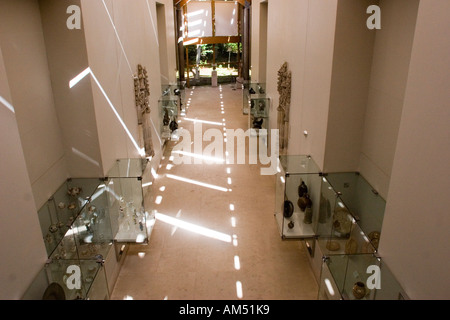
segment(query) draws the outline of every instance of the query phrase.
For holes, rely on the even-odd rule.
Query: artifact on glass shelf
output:
[[[306,208],[311,208],[312,206],[312,201],[309,195],[307,193],[302,196],[304,197],[299,198],[297,203],[302,212],[305,212]]]
[[[250,86],[249,93],[252,94],[256,94],[256,91],[251,87]]]
[[[42,297],[42,300],[66,300],[65,292],[62,286],[55,282],[52,282],[46,289]]]
[[[75,197],[81,194],[82,190],[81,188],[77,187],[73,187],[69,189],[68,190],[68,195]]]
[[[178,124],[176,120],[172,120],[169,126],[171,131],[172,132],[176,131],[178,128]]]
[[[168,109],[165,109],[164,113],[163,124],[164,126],[168,126],[170,123],[170,119],[168,111]]]
[[[265,119],[259,118],[255,118],[253,121],[253,129],[262,129],[263,124],[264,120]]]
[[[304,196],[304,195],[308,193],[308,188],[304,181],[302,179],[301,183],[298,188],[298,195],[300,198]]]
[[[319,223],[323,224],[327,222],[327,221],[331,216],[331,205],[329,200],[327,199],[322,195],[321,195],[320,199],[319,218]]]
[[[340,207],[335,210],[333,217],[333,225],[334,231],[339,234],[338,235],[343,237],[348,236],[351,231],[352,223],[352,222],[350,218],[350,212],[345,208],[340,208]]]
[[[353,238],[351,238],[346,242],[345,247],[345,253],[351,255],[349,254],[353,254],[357,253],[358,249],[358,245],[357,241]]]
[[[60,202],[58,205],[58,208],[62,210],[63,209],[65,209],[66,205],[64,202]]]
[[[76,203],[70,203],[68,207],[69,211],[70,209],[71,211],[76,209],[77,207]]]
[[[362,299],[366,296],[367,292],[367,291],[366,287],[364,283],[360,281],[359,281],[355,283],[352,289],[352,292],[354,297],[359,300]]]
[[[149,85],[148,76],[146,68],[139,64],[138,67],[138,74],[134,76],[135,99],[137,109],[138,117],[138,124],[143,126],[144,145],[145,153],[146,157],[153,157],[155,153],[153,146],[152,134],[151,129],[152,129],[151,124],[150,114],[151,112],[149,100],[150,92]]]
[[[56,223],[53,222],[53,218],[51,212],[50,206],[49,203],[47,203],[47,207],[49,215],[50,221],[50,225],[48,229],[50,233],[56,233],[58,230],[59,229]]]
[[[326,247],[329,251],[338,251],[340,248],[340,244],[336,241],[331,240],[327,242]]]
[[[295,223],[292,221],[290,221],[288,225],[289,230],[290,229],[293,229],[295,227]]]
[[[264,112],[265,110],[265,102],[262,100],[261,99],[258,103],[259,109],[260,112]]]
[[[284,203],[284,217],[287,218],[291,218],[294,212],[294,206],[292,202],[288,200],[287,199]]]
[[[53,239],[54,240],[52,236],[50,235],[52,234],[47,234],[45,237],[45,241],[50,244],[53,243]]]
[[[289,119],[291,99],[291,81],[292,75],[288,68],[287,61],[282,66],[278,72],[278,92],[280,96],[279,98],[278,115],[278,128],[280,133],[279,140],[280,152],[285,152],[288,146],[289,128]]]
[[[304,218],[303,223],[306,224],[312,224],[312,217],[313,215],[311,206],[307,206],[305,210]]]
[[[58,229],[61,229],[64,225],[64,224],[61,220],[59,216],[59,213],[58,206],[57,206],[55,201],[53,197],[52,200],[55,210],[57,221],[56,225]]]
[[[378,231],[374,231],[370,233],[369,232],[368,238],[373,247],[377,250],[378,250],[379,243],[380,237],[380,232]]]

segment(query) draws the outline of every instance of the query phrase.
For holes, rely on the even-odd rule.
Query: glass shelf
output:
[[[108,174],[108,181],[104,183],[108,196],[108,206],[110,213],[111,227],[114,241],[126,243],[147,243],[153,226],[155,218],[153,214],[149,214],[145,209],[142,181],[142,177],[147,164],[147,160],[137,159],[125,159],[117,161],[115,165]]]
[[[159,101],[160,130],[160,134],[162,139],[167,140],[171,140],[173,134],[178,128],[179,102],[179,98],[171,96],[165,96],[167,97],[162,97]]]
[[[186,100],[185,87],[181,85],[173,84],[169,84],[171,85],[162,85],[161,95],[162,99],[171,99],[178,100],[178,105],[180,113],[181,116],[185,116],[187,111],[185,102]]]
[[[407,300],[408,297],[398,282],[382,259],[371,254],[362,254],[358,255],[336,255],[323,258],[320,280],[318,300]],[[379,273],[379,277],[376,279],[374,270]],[[354,290],[355,287],[364,288],[364,290]]]
[[[101,179],[68,179],[55,193],[38,212],[41,229],[48,256],[51,255],[70,228],[80,213],[89,201],[101,183]]]
[[[315,237],[319,214],[320,204],[321,174],[317,166],[312,158],[308,156],[282,156],[279,161],[276,185],[276,210],[275,215],[282,239],[303,239]]]
[[[63,287],[65,299],[103,299],[108,296],[108,287],[107,280],[103,267],[104,260],[109,255],[111,248],[117,249],[116,243],[121,245],[130,243],[147,244],[148,240],[155,221],[155,213],[150,214],[145,210],[142,181],[142,177],[148,163],[148,159],[122,159],[117,161],[108,173],[108,177],[99,179],[68,179],[39,211],[39,215],[43,237],[46,244],[49,259],[43,271],[43,278],[37,280],[32,285],[27,296],[41,299],[37,293],[48,286],[52,285],[60,291]],[[68,289],[65,279],[72,273],[66,270],[70,266],[80,267],[82,288],[76,290]]]
[[[349,254],[372,253],[378,251],[378,246],[381,236],[381,230],[385,206],[385,201],[374,191],[363,177],[357,173],[332,173],[324,175],[323,179],[322,194],[322,199],[325,205],[328,205],[333,208],[331,216],[328,212],[327,218],[320,221],[317,232],[319,236],[318,241],[322,251],[325,255],[340,254]]]
[[[109,294],[104,265],[95,260],[75,260],[68,259],[66,260],[50,260],[41,270],[27,290],[21,300],[105,300],[109,299]],[[75,282],[75,274],[74,270],[79,273],[79,287]]]
[[[266,84],[264,83],[256,83],[248,82],[248,81],[244,83],[243,88],[243,113],[244,115],[248,115],[250,111],[251,107],[251,100],[254,99],[262,99],[266,98]]]

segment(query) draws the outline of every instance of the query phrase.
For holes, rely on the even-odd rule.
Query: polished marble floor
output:
[[[133,245],[129,249],[110,299],[165,300],[312,300],[317,298],[318,287],[309,263],[306,251],[300,242],[281,240],[274,214],[275,196],[275,177],[260,175],[260,165],[240,164],[229,164],[219,159],[226,159],[226,154],[216,154],[217,160],[215,164],[175,164],[172,152],[175,143],[171,142],[167,147],[151,193],[145,199],[147,208],[157,210],[157,218],[148,246]],[[186,118],[181,118],[180,127],[190,131],[194,140],[194,128],[200,129],[199,122],[194,124],[193,119],[202,120],[202,132],[211,129],[221,130],[226,129],[248,129],[248,118],[242,114],[242,89],[235,90],[230,84],[217,87],[198,87],[185,90],[189,106]],[[193,144],[191,152],[198,154]],[[203,149],[211,143],[204,141]]]

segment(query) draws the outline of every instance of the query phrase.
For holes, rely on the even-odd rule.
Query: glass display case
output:
[[[185,88],[183,85],[173,84],[169,84],[167,85],[162,85],[162,92],[161,96],[163,99],[169,97],[174,98],[179,101],[178,102],[178,107],[179,113],[182,117],[186,115],[185,92]]]
[[[323,260],[320,278],[318,300],[405,300],[409,299],[403,289],[382,259],[372,254],[360,254],[356,255],[341,255],[325,256]]]
[[[147,243],[155,221],[155,217],[154,213],[148,213],[145,208],[142,181],[143,174],[148,162],[146,159],[125,159],[117,161],[115,165],[108,173],[108,179],[105,183],[105,189],[108,195],[108,204],[113,240],[120,243]]]
[[[251,107],[251,101],[252,99],[265,98],[266,96],[266,84],[260,83],[256,83],[248,82],[248,81],[243,84],[243,113],[244,115],[248,115],[250,111]]]
[[[302,239],[311,238],[316,236],[316,230],[319,219],[322,174],[313,159],[309,156],[281,156],[279,159],[276,186],[276,207],[275,215],[282,239]]]
[[[42,233],[48,256],[50,256],[64,237],[78,216],[102,182],[100,179],[68,179],[40,209],[38,215]]]
[[[105,300],[109,299],[109,293],[105,270],[101,260],[61,260],[49,260],[41,270],[27,290],[21,300]]]
[[[325,255],[336,254],[343,254],[372,253],[376,252],[381,235],[381,230],[385,206],[385,202],[363,177],[357,173],[332,173],[324,175],[321,194],[322,208],[321,213],[326,206],[327,210],[327,215],[322,214],[318,224],[317,233],[319,236],[318,241],[322,251]],[[331,214],[328,208],[332,208]]]
[[[131,243],[146,244],[148,240],[155,221],[154,211],[150,214],[145,210],[142,179],[148,160],[144,159],[123,159],[116,162],[106,178],[96,179],[68,179],[39,211],[39,218],[43,236],[49,258],[42,275],[32,287],[28,296],[40,299],[38,292],[48,286],[66,299],[105,299],[108,295],[108,284],[103,265],[105,259],[110,253],[112,248],[116,249],[116,259],[120,261],[120,256],[117,252],[118,246]],[[71,272],[67,271],[69,267],[80,270],[81,287],[75,290],[66,285]]]
[[[160,126],[160,130],[161,138],[165,140],[169,140],[172,138],[172,134],[178,129],[179,99],[173,96],[164,96],[159,101]]]
[[[259,134],[259,130],[269,130],[269,120],[270,102],[270,98],[260,97],[256,95],[252,95],[252,97],[250,100],[249,123],[249,127],[254,134]]]

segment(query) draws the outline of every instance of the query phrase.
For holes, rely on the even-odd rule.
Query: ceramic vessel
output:
[[[353,287],[352,290],[352,292],[355,298],[359,300],[365,297],[367,292],[365,284],[362,282],[356,282]]]
[[[293,229],[295,225],[293,221],[290,221],[289,225],[288,223],[288,228],[291,229]]]
[[[331,251],[338,251],[340,248],[340,244],[336,241],[332,241],[332,240],[327,242],[326,248]]]
[[[298,195],[300,198],[304,196],[304,195],[308,193],[308,188],[305,183],[306,182],[302,181],[298,188]]]
[[[299,199],[297,203],[302,212],[305,212],[306,208],[311,207],[312,207],[312,202],[310,198],[309,194],[304,194],[303,197],[299,198]]]
[[[288,200],[287,199],[284,203],[284,211],[283,213],[285,218],[289,218],[292,217],[294,210],[294,206],[292,202]]]
[[[309,207],[306,207],[305,212],[303,223],[306,224],[312,224],[312,220],[313,212],[312,214],[312,209],[309,205]]]
[[[348,254],[353,254],[357,253],[358,249],[358,244],[356,240],[352,238],[351,238],[346,242],[345,249],[345,253]]]

